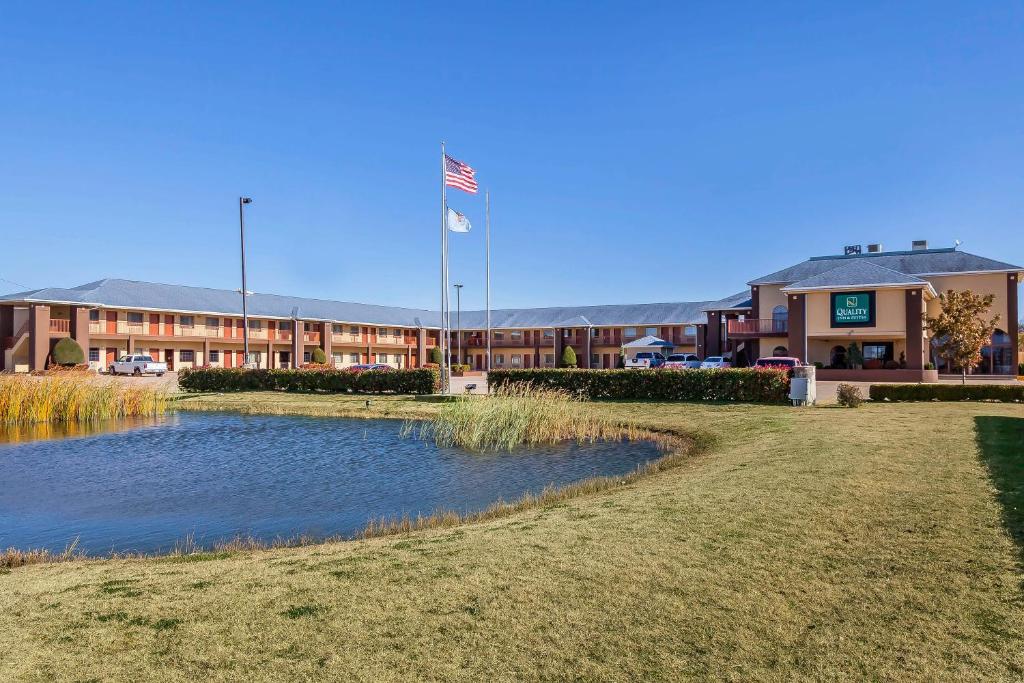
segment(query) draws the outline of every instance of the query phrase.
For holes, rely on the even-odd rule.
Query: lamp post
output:
[[[244,229],[244,205],[252,203],[252,199],[248,197],[239,197],[240,242],[241,258],[241,268],[242,284],[241,288],[242,302],[243,326],[244,365],[248,364],[250,359],[249,350],[249,333],[247,311],[246,261],[245,256]]]
[[[457,303],[457,318],[456,322],[457,330],[457,346],[458,362],[462,364],[461,337],[462,332],[461,325],[461,290],[464,285],[462,284],[455,284]]]

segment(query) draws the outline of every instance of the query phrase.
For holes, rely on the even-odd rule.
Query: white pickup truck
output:
[[[128,375],[141,376],[145,374],[154,374],[158,377],[162,377],[167,370],[167,363],[159,362],[155,362],[151,356],[147,355],[136,355],[124,355],[117,361],[109,366],[109,375],[115,375],[124,374]]]
[[[645,368],[649,369],[661,367],[665,362],[665,356],[658,352],[639,352],[633,357],[626,359],[624,364],[626,368]]]

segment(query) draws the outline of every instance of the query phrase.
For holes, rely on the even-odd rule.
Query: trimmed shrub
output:
[[[510,384],[529,383],[535,387],[563,390],[581,398],[600,399],[682,401],[728,401],[758,403],[787,403],[790,385],[789,373],[785,370],[764,368],[744,368],[740,369],[641,370],[537,369],[492,370],[488,376],[488,385],[493,390]]]
[[[198,368],[181,370],[178,379],[181,389],[188,392],[284,391],[297,392],[355,393],[433,394],[439,381],[438,373],[432,369],[378,370],[357,371],[327,368],[303,369],[289,369]]]
[[[61,366],[71,366],[80,365],[85,363],[85,356],[82,349],[77,342],[69,337],[64,337],[57,342],[53,349],[51,356],[53,364]]]
[[[871,385],[869,391],[870,398],[875,401],[887,400],[892,401],[991,401],[1020,402],[1024,401],[1024,384],[985,385],[941,384],[885,384],[883,385]]]
[[[846,383],[842,383],[837,386],[837,403],[842,406],[852,408],[856,408],[863,402],[863,398],[858,387]]]
[[[311,354],[311,363],[319,365],[327,365],[327,358],[326,354],[323,349],[319,347],[315,347]]]
[[[438,366],[442,365],[443,361],[443,355],[440,347],[435,345],[430,351],[430,362]]]
[[[561,363],[564,368],[576,368],[577,364],[577,357],[574,350],[571,346],[566,346],[561,357]]]

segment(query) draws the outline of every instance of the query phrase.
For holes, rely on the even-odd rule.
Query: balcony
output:
[[[741,338],[770,337],[775,336],[782,337],[788,335],[788,319],[746,319],[744,320],[729,320],[727,324],[727,334],[731,337]]]
[[[51,334],[62,335],[66,335],[70,334],[70,319],[61,319],[51,318],[49,321],[49,331]]]
[[[333,344],[361,344],[362,342],[361,335],[348,333],[332,333],[331,338]]]

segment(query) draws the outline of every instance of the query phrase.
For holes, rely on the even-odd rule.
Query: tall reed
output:
[[[83,422],[125,417],[162,415],[167,409],[168,399],[164,392],[146,388],[134,387],[118,382],[103,382],[88,375],[70,374],[42,378],[19,375],[0,375],[0,425],[19,425],[58,422],[64,423]]]
[[[434,440],[440,447],[457,446],[480,452],[510,450],[518,446],[530,446],[568,441],[587,442],[648,437],[647,432],[599,418],[580,400],[564,390],[537,387],[527,383],[503,385],[486,397],[462,396],[444,405],[435,418],[419,425],[420,437]],[[402,433],[409,435],[418,429],[415,422],[407,422]]]

